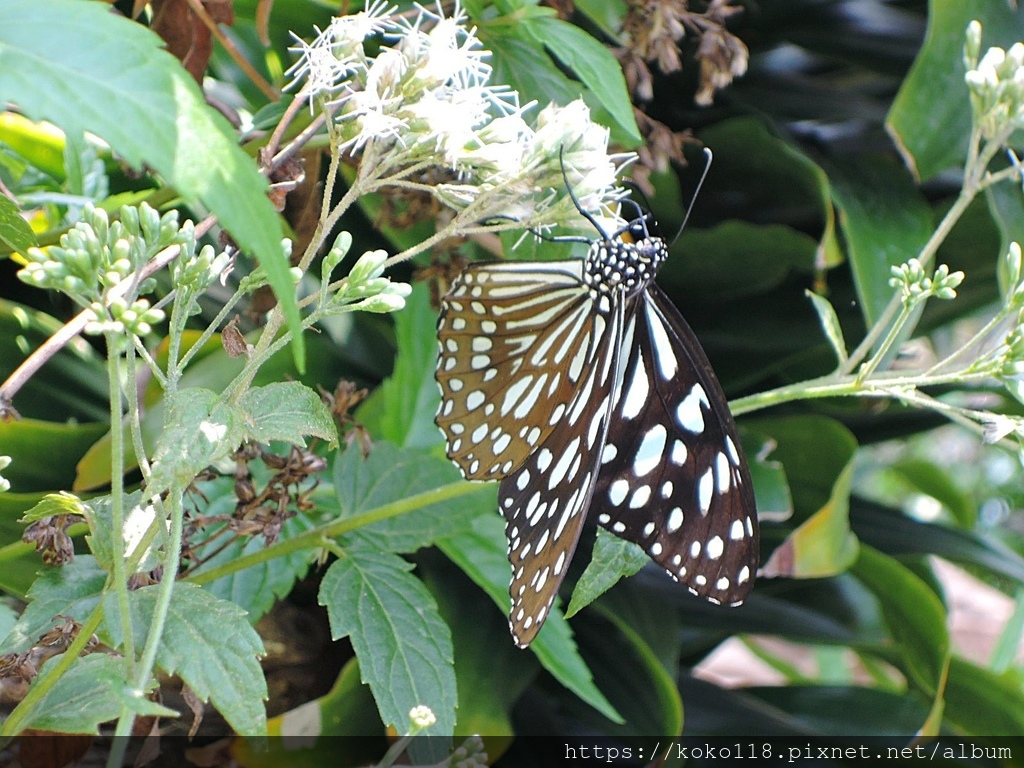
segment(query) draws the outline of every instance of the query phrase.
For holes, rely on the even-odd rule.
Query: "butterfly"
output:
[[[750,472],[723,391],[698,340],[666,294],[653,280],[669,252],[652,215],[635,204],[637,217],[608,235],[568,190],[573,202],[598,231],[584,259],[549,262],[475,263],[464,269],[442,301],[437,329],[439,346],[436,376],[442,395],[435,421],[447,439],[447,455],[470,481],[499,480],[499,509],[505,518],[509,560],[512,566],[510,628],[515,644],[526,648],[541,629],[565,575],[588,516],[611,533],[635,543],[691,592],[718,604],[739,605],[751,590],[758,565],[758,525]]]

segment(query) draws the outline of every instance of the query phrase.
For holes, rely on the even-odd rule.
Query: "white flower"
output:
[[[411,709],[409,713],[410,722],[415,728],[420,729],[428,728],[436,723],[436,716],[428,706],[420,705]]]

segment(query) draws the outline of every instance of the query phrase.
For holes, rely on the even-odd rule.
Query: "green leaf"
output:
[[[103,361],[92,347],[82,339],[76,339],[53,356],[18,392],[14,403],[21,416],[50,423],[74,419],[81,422],[102,422],[109,419],[109,412],[106,374]],[[8,300],[0,300],[0,379],[6,379],[25,358],[62,327],[63,323],[43,312]],[[98,427],[91,424],[59,424],[66,436],[92,431]],[[37,468],[40,474],[50,474],[66,468],[66,464],[50,461]],[[47,450],[64,449],[62,441],[52,440],[45,443]],[[0,428],[18,427],[22,422],[0,423]],[[65,486],[68,482],[41,486],[48,490]],[[0,445],[7,445],[6,437],[0,432]]]
[[[234,603],[247,612],[249,622],[254,623],[271,610],[277,600],[287,597],[296,581],[305,576],[317,554],[316,550],[304,549],[299,551],[276,557],[230,574],[203,586],[205,590],[222,599]],[[236,540],[212,556],[192,573],[196,576],[243,556],[253,554],[266,548],[267,543],[261,535]],[[279,540],[287,540],[312,528],[314,524],[305,514],[299,513],[283,522]],[[226,487],[224,501],[237,501],[230,489]],[[196,540],[196,552],[204,554],[201,542]],[[221,529],[210,527],[210,537]],[[217,538],[210,548],[217,546],[222,542]],[[207,514],[215,514],[214,508],[207,508]]]
[[[569,79],[547,56],[539,56],[533,40],[515,37],[505,26],[495,23],[492,28],[482,23],[479,29],[480,40],[486,49],[492,52],[491,63],[493,67],[491,82],[506,83],[520,93],[521,104],[536,101],[541,104],[553,103],[565,105],[581,96],[581,86]]]
[[[239,406],[246,424],[246,429],[251,439],[264,444],[276,440],[285,441],[297,446],[305,446],[304,437],[312,435],[337,444],[337,428],[329,411],[315,391],[300,382],[286,381],[250,388],[242,397]]]
[[[998,674],[953,655],[950,663],[946,694],[946,718],[968,734],[976,736],[1020,736],[1024,731],[1024,680],[1019,670]]]
[[[612,587],[622,578],[634,575],[651,559],[637,544],[617,537],[601,528],[598,528],[591,560],[576,585],[565,615],[569,619]]]
[[[759,520],[764,521],[779,521],[789,519],[793,513],[793,502],[787,477],[783,464],[774,458],[769,458],[776,447],[774,439],[759,434],[745,427],[740,427],[740,435],[755,491],[755,499]]]
[[[373,396],[378,401],[374,407],[380,423],[364,422],[369,430],[382,438],[403,447],[435,447],[443,442],[442,434],[433,422],[440,400],[440,392],[433,375],[437,358],[436,313],[430,306],[429,291],[425,283],[417,283],[406,301],[406,309],[395,314],[395,329],[397,352],[394,371]],[[363,411],[359,411],[356,418],[363,419]]]
[[[142,504],[143,496],[141,491],[122,495],[122,528],[118,537],[122,542],[121,552],[114,553],[112,543],[115,539],[113,524],[112,497],[108,495],[94,498],[84,504],[84,515],[89,525],[90,533],[87,538],[91,550],[97,561],[105,570],[113,571],[113,557],[133,556],[147,531],[152,526],[159,512],[152,504]],[[165,545],[167,538],[167,529],[158,527],[156,535],[140,562],[136,572],[145,572],[160,566],[158,549]]]
[[[410,729],[409,712],[414,706],[427,705],[434,713],[438,721],[425,733],[450,736],[454,729],[457,700],[450,631],[438,614],[436,603],[421,581],[409,573],[413,567],[396,555],[351,546],[329,568],[321,583],[319,603],[327,607],[333,640],[349,636],[360,663],[363,679],[372,690],[383,720],[404,735]]]
[[[841,213],[840,221],[865,323],[869,327],[875,323],[888,304],[895,291],[889,285],[890,269],[918,256],[931,235],[934,227],[931,210],[905,169],[888,156],[859,153],[855,160],[845,162],[834,160],[827,165],[832,194]]]
[[[863,544],[852,572],[877,598],[895,644],[893,650],[902,663],[903,670],[914,684],[934,702],[941,700],[950,658],[950,640],[946,624],[946,611],[936,594],[916,575],[893,558],[883,554]]]
[[[575,9],[585,16],[598,27],[608,39],[619,41],[623,22],[628,8],[624,0],[579,0],[575,4]]]
[[[708,229],[689,228],[683,231],[672,250],[673,254],[662,271],[666,286],[700,286],[701,296],[709,301],[742,299],[769,291],[786,281],[795,270],[812,271],[819,243],[807,234],[779,224],[760,225],[738,220],[730,220]]]
[[[683,732],[683,704],[674,676],[662,665],[653,649],[634,628],[613,613],[598,606],[596,613],[611,622],[612,628],[602,621],[591,624],[581,622],[580,640],[584,655],[599,684],[625,719],[625,724],[610,726],[608,733],[619,737],[660,735],[677,736]]]
[[[30,247],[37,245],[37,240],[34,233],[29,225],[21,216],[17,205],[6,196],[0,194],[0,244],[4,251],[13,251],[24,252]]]
[[[74,466],[88,449],[108,428],[102,424],[56,424],[28,419],[0,423],[0,446],[4,455],[12,456],[13,461],[3,472],[3,476],[11,482],[12,490],[19,493],[36,492],[71,486],[74,480]]]
[[[179,582],[175,584],[165,627],[157,650],[156,663],[165,673],[179,676],[201,700],[211,702],[237,733],[244,735],[264,735],[266,731],[265,700],[267,696],[266,682],[258,660],[264,653],[262,641],[250,625],[243,610],[232,603],[218,598],[193,584]],[[144,646],[161,585],[153,585],[133,591],[129,595],[135,644],[137,648]],[[116,595],[111,591],[104,599],[105,626],[115,646],[123,645]]]
[[[507,614],[510,603],[508,592],[510,568],[506,555],[506,542],[500,516],[478,518],[470,529],[437,542],[437,546],[481,588],[487,593],[503,613]],[[573,639],[571,630],[556,601],[552,606],[543,628],[529,647],[547,671],[566,688],[614,722],[622,722],[622,718],[593,682],[592,675],[580,656]]]
[[[466,495],[452,496],[359,528],[353,536],[391,552],[410,553],[467,527],[482,514],[491,513],[497,508],[494,484],[467,484],[449,460],[425,455],[419,450],[398,448],[388,443],[382,442],[375,444],[369,457],[364,459],[358,446],[354,444],[336,458],[333,473],[333,484],[342,517],[358,517],[425,492],[447,488]]]
[[[203,469],[233,452],[244,439],[244,417],[238,408],[221,402],[215,393],[201,388],[191,388],[175,392],[167,398],[165,425],[156,445],[150,481],[146,492],[151,496],[166,490],[175,484],[183,488]]]
[[[540,667],[535,657],[511,646],[507,622],[493,607],[487,595],[474,587],[468,578],[445,558],[424,558],[419,567],[419,572],[436,600],[442,617],[451,629],[459,702],[455,736],[485,734],[489,737],[511,736],[514,732],[511,714],[518,699],[535,679]]]
[[[87,513],[84,503],[75,495],[65,491],[52,494],[48,494],[25,514],[19,522],[27,524],[52,516],[63,515],[74,515],[83,516]]]
[[[784,199],[787,207],[809,208],[823,223],[814,261],[815,265],[829,267],[841,263],[842,259],[835,232],[835,217],[829,181],[824,171],[804,153],[774,133],[763,120],[752,117],[739,117],[726,120],[700,132],[700,139],[715,152],[715,164],[705,183],[708,197],[722,193],[733,196],[738,188],[743,191],[751,208],[772,210]]]
[[[817,314],[825,335],[836,354],[839,366],[844,364],[849,356],[843,332],[834,308],[828,299],[809,290],[805,290],[805,295],[810,298]]]
[[[993,650],[990,665],[993,671],[998,674],[1006,671],[1014,664],[1018,649],[1021,645],[1022,636],[1024,636],[1024,588],[1018,588],[1015,596],[1013,613],[1001,631],[997,640],[996,646]]]
[[[103,654],[92,654],[78,660],[64,672],[54,685],[37,704],[23,723],[23,727],[61,733],[82,733],[99,735],[99,724],[117,719],[121,713],[122,706],[130,699],[123,690],[124,660]],[[33,684],[37,685],[49,678],[56,665],[51,663],[43,667]]]
[[[849,526],[849,495],[854,466],[852,460],[835,481],[831,497],[825,505],[790,534],[782,544],[776,549],[760,571],[764,577],[819,578],[836,575],[848,569],[857,560],[859,543]]]
[[[971,20],[978,19],[983,25],[982,52],[994,44],[1008,49],[1014,42],[1024,39],[1024,14],[1005,3],[982,0],[961,0],[957,2],[930,0],[927,17],[928,26],[924,42],[888,113],[886,127],[916,178],[927,180],[946,169],[963,165],[971,123],[971,109],[964,77],[963,50],[966,27]]]
[[[643,140],[636,123],[622,68],[608,48],[592,36],[573,24],[554,17],[529,17],[522,26],[523,30],[539,43],[547,47],[559,62],[574,72],[625,133],[629,140],[627,147],[639,146]]]
[[[959,525],[969,530],[974,527],[977,519],[977,510],[974,501],[959,488],[947,470],[927,460],[907,458],[890,465],[886,470],[908,484],[914,489],[937,500],[949,510]]]
[[[100,137],[133,167],[150,166],[188,199],[197,199],[217,214],[220,221],[242,247],[254,253],[267,274],[295,336],[293,348],[298,361],[304,360],[304,348],[295,292],[281,244],[282,232],[278,218],[264,192],[268,184],[251,159],[237,146],[237,138],[226,120],[207,104],[193,77],[163,47],[163,42],[155,34],[100,5],[69,0],[0,0],[0,103],[14,102],[30,119],[51,121],[73,137],[89,132]]]
[[[79,555],[71,562],[61,567],[43,569],[28,592],[29,604],[14,627],[0,645],[2,653],[15,653],[27,650],[35,644],[39,637],[61,622],[60,615],[84,622],[99,600],[108,575],[91,556]]]

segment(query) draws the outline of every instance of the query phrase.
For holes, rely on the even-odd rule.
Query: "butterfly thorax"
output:
[[[584,272],[584,280],[597,297],[609,297],[614,293],[623,294],[627,298],[643,290],[655,277],[661,265],[668,256],[668,249],[663,237],[648,236],[634,242],[622,237],[598,240],[592,243],[588,252]],[[598,301],[602,311],[608,311],[610,307],[607,301]]]

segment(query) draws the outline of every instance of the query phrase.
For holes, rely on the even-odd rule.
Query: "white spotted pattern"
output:
[[[691,591],[717,604],[739,604],[750,590],[757,565],[757,529],[751,482],[725,398],[694,335],[653,279],[667,252],[664,241],[648,232],[649,220],[642,216],[616,236],[595,240],[585,261],[479,264],[466,269],[443,300],[438,326],[439,356],[435,374],[442,394],[436,422],[446,436],[448,455],[470,480],[500,479],[499,507],[505,519],[512,571],[510,625],[515,642],[525,648],[542,628],[570,564],[588,511],[606,530],[636,543]]]

